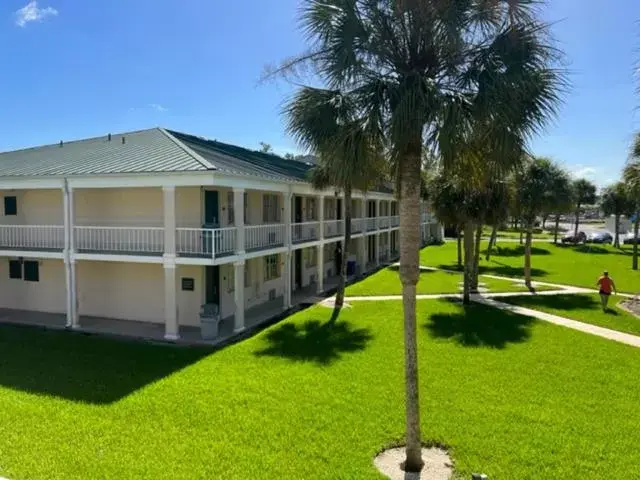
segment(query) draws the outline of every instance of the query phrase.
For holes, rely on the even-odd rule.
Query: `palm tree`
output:
[[[470,130],[495,152],[511,153],[523,148],[529,135],[535,133],[555,111],[563,75],[555,67],[556,53],[545,41],[546,26],[535,18],[537,4],[528,0],[501,0],[493,2],[454,2],[442,0],[389,0],[371,1],[337,0],[308,0],[302,8],[302,26],[311,44],[310,49],[300,56],[286,62],[273,73],[305,74],[304,67],[310,68],[314,81],[322,81],[331,88],[347,92],[357,98],[362,115],[371,131],[384,134],[399,185],[400,213],[400,276],[403,287],[406,399],[406,471],[418,471],[422,468],[419,413],[416,327],[416,287],[419,277],[420,215],[420,176],[423,146],[436,147],[447,165],[459,160],[461,147],[466,146]]]
[[[572,185],[574,206],[575,210],[575,226],[574,237],[577,241],[579,226],[579,219],[581,207],[586,204],[593,204],[596,200],[596,185],[585,179],[576,179]]]
[[[619,223],[621,215],[628,215],[633,213],[633,205],[629,198],[626,186],[623,182],[617,182],[616,184],[609,186],[604,189],[600,198],[601,207],[605,215],[613,215],[615,223],[614,244],[615,248],[620,246],[619,237]]]
[[[573,195],[571,179],[565,170],[553,164],[551,173],[552,177],[551,182],[551,193],[548,207],[548,211],[554,215],[554,244],[557,244],[559,229],[560,216],[570,211],[573,204]]]
[[[366,128],[366,121],[361,118],[353,98],[339,91],[304,87],[297,92],[285,106],[286,128],[302,147],[311,150],[318,158],[317,164],[311,171],[310,178],[315,189],[323,190],[330,187],[339,187],[344,192],[344,241],[341,260],[339,284],[337,290],[333,313],[329,322],[336,321],[343,306],[346,281],[346,265],[351,239],[351,214],[352,194],[355,189],[366,191],[380,182],[387,168],[382,154],[382,146],[375,143],[376,136],[371,136]]]
[[[640,133],[636,138],[632,159],[634,160],[627,164],[623,172],[623,176],[628,192],[629,198],[632,203],[634,211],[634,236],[633,249],[632,266],[633,270],[638,270],[638,244],[640,241],[639,233],[640,227]]]
[[[531,280],[531,259],[532,237],[534,223],[536,219],[548,206],[551,202],[553,183],[553,164],[548,158],[534,158],[527,161],[526,166],[517,174],[517,190],[518,200],[522,210],[522,216],[526,233],[525,246],[524,271],[525,283],[528,288],[532,289]]]

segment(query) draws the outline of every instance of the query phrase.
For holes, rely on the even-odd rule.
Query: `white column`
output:
[[[291,251],[288,251],[283,254],[284,260],[283,274],[284,280],[284,294],[283,309],[288,310],[292,305],[292,258],[293,256]]]
[[[233,191],[234,213],[234,224],[236,228],[236,253],[242,256],[245,252],[245,240],[244,217],[244,189],[238,188],[234,188]]]
[[[361,203],[361,214],[363,225],[363,233],[361,239],[361,245],[359,250],[361,261],[359,262],[360,264],[361,273],[365,273],[368,269],[367,268],[367,259],[368,261],[367,252],[368,238],[367,233],[368,225],[367,218],[368,214],[367,205],[367,200],[366,196],[364,196]]]
[[[284,217],[283,221],[285,225],[285,236],[284,241],[285,245],[291,250],[292,238],[292,206],[293,196],[291,192],[284,193],[284,206],[283,213]]]
[[[64,219],[64,232],[65,248],[63,253],[65,266],[65,278],[67,294],[66,304],[67,308],[67,312],[66,327],[75,329],[79,327],[79,322],[77,292],[77,276],[75,256],[75,239],[74,232],[75,210],[74,193],[65,180],[63,189]]]
[[[324,246],[323,242],[324,238],[324,210],[325,198],[321,194],[318,198],[319,205],[318,208],[318,218],[320,227],[319,232],[319,236],[320,244],[316,245],[317,262],[316,260],[317,276],[317,293],[322,293],[324,290]]]
[[[164,282],[165,340],[175,340],[179,339],[179,326],[177,308],[177,295],[176,248],[175,186],[163,186],[163,212],[164,234],[164,251],[163,260]]]
[[[322,240],[324,239],[324,211],[325,197],[321,195],[317,197],[318,199],[318,210],[319,232],[319,239]]]
[[[319,294],[324,291],[324,248],[323,244],[318,244],[316,247],[317,260],[316,264],[317,272],[317,293]]]
[[[176,203],[175,198],[175,186],[163,186],[163,201],[164,223],[164,258],[175,259],[176,253],[176,224],[175,207]]]
[[[284,282],[284,294],[283,309],[288,310],[292,305],[292,264],[293,260],[292,247],[292,206],[293,196],[291,191],[284,193],[284,207],[283,211],[285,228],[285,234],[284,243],[288,250],[284,254],[284,268],[283,272]]]
[[[163,266],[164,276],[164,298],[165,320],[165,340],[175,341],[179,339],[179,326],[177,310],[177,276],[175,259],[165,258]]]
[[[245,311],[244,288],[244,281],[245,261],[243,260],[234,263],[235,273],[234,279],[235,283],[234,288],[235,305],[234,328],[234,333],[242,332],[245,328]]]

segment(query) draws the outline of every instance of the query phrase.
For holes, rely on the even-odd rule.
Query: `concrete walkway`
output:
[[[638,348],[640,348],[640,337],[590,324],[543,312],[523,307],[516,306],[497,301],[491,298],[485,298],[481,296],[476,296],[472,300],[478,303],[494,307],[506,311],[535,318],[558,325],[594,335]]]
[[[471,301],[503,310],[535,318],[579,331],[640,348],[640,336],[633,335],[605,328],[528,308],[513,305],[495,300],[501,298],[532,295],[545,296],[571,294],[597,293],[597,290],[579,287],[535,281],[532,285],[549,286],[557,289],[533,293],[527,292],[503,292],[475,294],[471,294]],[[361,301],[385,301],[402,300],[402,295],[384,295],[380,296],[361,296],[345,297],[345,303]],[[416,299],[421,300],[440,299],[444,298],[455,299],[462,299],[462,293],[450,293],[448,294],[416,294]],[[480,275],[488,278],[513,281],[513,278],[493,275]],[[330,297],[322,301],[322,306],[333,307],[333,301],[335,297]],[[459,273],[453,271],[421,266],[421,270],[439,270],[454,273]],[[624,294],[617,294],[631,299],[634,295]]]

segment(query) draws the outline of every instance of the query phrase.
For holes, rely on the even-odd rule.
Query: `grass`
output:
[[[393,267],[388,267],[377,272],[354,284],[347,287],[346,296],[402,295],[402,287],[397,269]],[[460,285],[463,280],[462,274],[439,271],[422,271],[417,288],[418,294],[430,294],[461,293]],[[491,292],[528,292],[527,287],[523,284],[517,284],[512,281],[480,277],[480,283]],[[537,289],[544,290],[544,286]]]
[[[344,311],[335,327],[325,325],[330,310],[315,306],[245,341],[216,352],[119,342],[108,339],[6,326],[0,328],[0,474],[14,480],[39,479],[64,480],[98,478],[139,479],[255,478],[381,479],[371,463],[377,451],[402,440],[404,429],[402,302],[359,302]],[[467,307],[444,301],[419,301],[418,306],[422,432],[425,440],[448,445],[462,479],[479,470],[493,479],[576,478],[585,479],[640,477],[640,414],[636,372],[640,369],[640,350],[480,305]]]
[[[587,323],[635,335],[640,335],[640,319],[620,308],[616,308],[617,304],[625,300],[627,298],[612,296],[609,301],[609,308],[608,312],[602,312],[599,294],[587,294],[569,295],[539,296],[501,298],[503,302],[550,313]]]
[[[506,228],[508,229],[498,230],[497,233],[497,237],[499,238],[520,239],[520,229]],[[542,231],[544,232],[533,233],[533,239],[550,239],[554,238],[554,234]],[[486,225],[483,229],[483,236],[488,237],[492,234],[492,227]],[[562,236],[562,234],[559,235]]]
[[[609,271],[620,292],[636,293],[640,287],[640,271],[631,270],[631,245],[620,249],[605,245],[562,246],[537,242],[532,249],[532,273],[534,280],[553,283],[572,285],[595,289],[597,279],[605,269]],[[483,256],[480,265],[480,273],[523,278],[524,247],[519,245],[498,244],[489,262]],[[421,265],[430,266],[448,269],[457,269],[457,252],[456,243],[452,241],[440,246],[429,246],[421,251]]]

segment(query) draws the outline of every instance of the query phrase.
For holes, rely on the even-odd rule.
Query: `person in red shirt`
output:
[[[613,292],[617,293],[616,287],[614,282],[609,276],[608,271],[604,271],[602,276],[598,279],[597,284],[599,288],[599,292],[601,300],[603,312],[607,310],[609,297]]]

